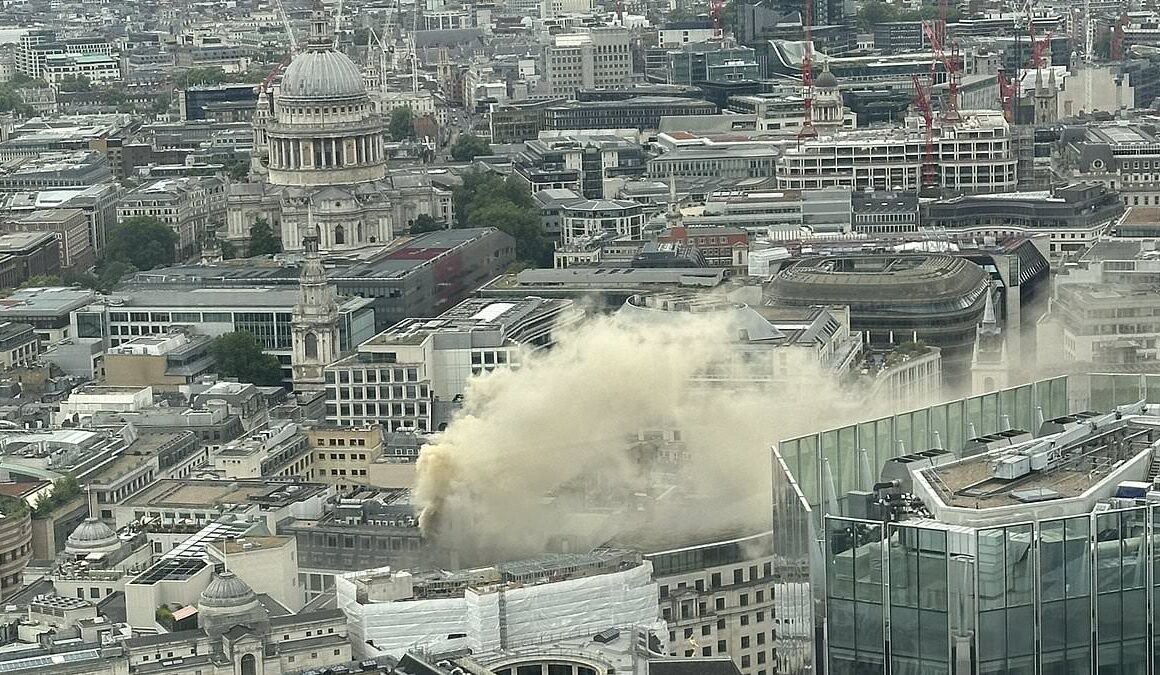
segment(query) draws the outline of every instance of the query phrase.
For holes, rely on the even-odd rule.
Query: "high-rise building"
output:
[[[624,88],[631,82],[633,67],[630,32],[622,27],[599,27],[582,32],[557,35],[553,44],[545,49],[545,65],[551,95],[574,97],[579,90],[597,88]]]
[[[933,136],[933,153],[929,158],[925,151],[925,129],[921,118],[909,118],[903,127],[890,129],[840,130],[785,147],[777,168],[778,186],[790,189],[805,189],[840,186],[858,189],[895,190],[917,190],[923,186],[924,166],[933,162],[937,185],[948,190],[970,193],[1008,192],[1016,188],[1016,158],[1011,146],[1011,131],[1001,113],[990,111],[964,112],[964,121],[954,124],[936,124]]]

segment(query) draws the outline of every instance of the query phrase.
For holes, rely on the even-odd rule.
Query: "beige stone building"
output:
[[[210,338],[203,336],[191,336],[184,333],[172,333],[165,335],[140,336],[108,349],[104,357],[105,379],[107,384],[115,386],[151,386],[155,392],[176,391],[214,368],[213,358],[209,351]]]

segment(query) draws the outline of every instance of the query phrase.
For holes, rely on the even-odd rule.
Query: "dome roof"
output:
[[[836,78],[827,67],[820,73],[815,82],[815,85],[820,88],[834,88],[838,87],[838,82]]]
[[[109,525],[96,518],[88,517],[67,537],[66,547],[70,549],[91,549],[104,547],[120,541],[116,533]]]
[[[346,55],[329,49],[305,51],[294,58],[287,68],[282,79],[279,92],[280,97],[298,99],[322,99],[364,97],[367,95],[361,72],[357,65]]]
[[[215,575],[200,596],[198,607],[230,608],[245,606],[256,598],[252,589],[232,572],[224,571]]]

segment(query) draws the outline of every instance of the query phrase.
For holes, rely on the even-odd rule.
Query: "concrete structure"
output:
[[[642,233],[645,219],[642,205],[636,202],[625,200],[586,200],[564,205],[561,210],[561,240],[565,247],[606,236],[640,239]]]
[[[214,369],[213,357],[209,352],[210,338],[203,336],[192,336],[186,333],[176,332],[162,335],[139,336],[109,348],[103,358],[104,378],[106,383],[113,386],[147,386],[156,391],[178,391]]]
[[[59,260],[56,266],[58,271],[85,272],[92,268],[96,261],[96,253],[91,240],[90,221],[85,212],[79,209],[43,209],[19,216],[4,227],[10,231],[32,233],[50,233],[55,239]],[[36,274],[55,275],[55,272],[44,271]]]
[[[237,539],[214,541],[207,544],[206,553],[211,561],[221,564],[252,589],[254,593],[267,595],[292,612],[300,612],[304,604],[305,594],[299,583],[298,567],[296,557],[297,547],[295,538],[284,536],[249,536]]]
[[[551,95],[573,97],[580,89],[603,88],[622,88],[630,82],[633,71],[633,58],[630,46],[630,33],[621,26],[591,28],[583,32],[561,34],[556,36],[552,45],[546,48],[544,56],[547,80]]]
[[[301,391],[318,391],[322,389],[324,368],[338,359],[342,352],[339,330],[339,306],[333,287],[328,283],[321,263],[318,238],[310,233],[303,242],[306,254],[299,283],[300,299],[295,305],[292,319],[293,331],[293,347],[291,362],[295,387]]]
[[[786,144],[778,161],[776,174],[779,187],[797,190],[830,187],[883,190],[916,190],[922,187],[923,165],[925,161],[925,129],[920,118],[908,118],[903,128],[839,131],[797,144]],[[1012,147],[1010,129],[1000,113],[989,111],[964,112],[963,121],[954,125],[936,125],[934,139],[934,167],[938,187],[955,192],[980,193],[1012,191],[1016,186],[1016,158]]]
[[[100,338],[109,346],[116,346],[137,336],[167,334],[177,327],[184,327],[197,334],[213,337],[241,330],[253,333],[267,352],[277,356],[282,364],[286,380],[290,382],[293,347],[293,310],[301,295],[293,287],[251,286],[244,293],[231,288],[200,288],[189,290],[147,286],[111,296],[73,312],[70,330],[75,338]],[[339,349],[346,350],[374,335],[375,322],[371,299],[349,298],[338,305]]]
[[[29,364],[36,360],[40,350],[38,338],[31,325],[19,323],[3,322],[0,326],[0,367],[7,369]]]
[[[3,511],[0,515],[0,600],[8,598],[23,587],[23,570],[32,557],[32,539],[31,512],[29,506],[17,498],[5,497],[0,501]]]
[[[232,479],[252,479],[303,476],[308,475],[313,458],[305,435],[297,423],[279,421],[211,451],[211,464],[222,476]]]
[[[96,54],[82,55],[60,54],[46,56],[43,65],[43,78],[50,84],[58,86],[65,82],[81,80],[97,83],[107,83],[121,80],[120,60],[111,56]]]
[[[422,432],[439,431],[450,419],[450,415],[461,402],[469,377],[518,364],[521,349],[542,347],[551,343],[553,330],[579,318],[571,301],[530,298],[508,302],[477,299],[467,300],[433,320],[417,319],[404,321],[359,346],[356,353],[326,368],[327,421],[343,426],[359,426],[376,422],[391,431],[406,429]]]
[[[652,563],[654,577],[658,585],[661,616],[669,625],[668,654],[675,657],[730,657],[741,672],[749,674],[777,672],[778,656],[774,647],[775,637],[785,619],[777,611],[775,596],[784,591],[774,574],[776,558],[772,549],[772,533],[757,533],[644,553],[644,558]]]
[[[17,288],[29,279],[38,276],[55,276],[61,271],[61,259],[59,253],[59,244],[55,236],[49,233],[15,233],[0,234],[0,286],[7,288]]]
[[[415,236],[385,250],[377,247],[356,253],[348,251],[343,263],[329,268],[326,276],[340,296],[362,296],[373,310],[375,326],[370,336],[405,318],[436,315],[472,294],[479,286],[498,275],[515,260],[515,244],[511,236],[494,228],[466,228],[434,231]],[[265,291],[275,291],[290,309],[300,298],[295,290],[301,274],[300,266],[275,266],[263,263],[230,265],[185,265],[139,273],[134,278],[133,289],[146,292],[179,291],[177,298],[211,298],[215,289],[223,290],[217,297],[236,306],[255,302],[254,298],[242,299],[236,289],[253,289],[259,282]],[[339,307],[341,315],[351,303],[363,303],[352,298]],[[260,336],[265,332],[251,331]]]
[[[71,312],[87,305],[95,298],[95,292],[87,289],[56,287],[46,288],[17,288],[0,303],[0,318],[9,321],[31,324],[43,343],[47,345],[70,336]]]
[[[98,36],[59,38],[56,31],[44,29],[30,30],[20,38],[16,56],[16,70],[33,79],[46,79],[47,64],[50,57],[71,57],[76,58],[94,56],[113,56],[114,46],[107,40]]]
[[[1018,192],[965,196],[925,203],[921,207],[921,221],[924,226],[942,229],[953,234],[996,238],[1045,234],[1049,237],[1049,252],[1054,257],[1074,255],[1086,249],[1110,228],[1125,211],[1115,192],[1097,183],[1079,183],[1056,188],[1050,191]]]
[[[374,466],[384,448],[382,428],[376,424],[363,427],[328,426],[313,426],[306,429],[307,438],[315,453],[307,478],[335,485],[341,491],[351,491],[367,485],[386,487],[408,487],[412,481],[410,477],[403,480],[404,485],[391,485],[372,475]],[[414,467],[412,462],[411,473]]]
[[[207,226],[220,224],[225,220],[226,200],[226,185],[223,179],[215,177],[190,177],[163,179],[143,186],[123,195],[118,208],[118,218],[122,220],[138,216],[157,218],[174,230],[178,237],[177,245],[178,257],[190,255],[197,250],[205,234]]]
[[[805,259],[782,269],[765,290],[776,303],[799,306],[826,305],[849,305],[852,329],[864,332],[869,343],[892,344],[921,341],[942,349],[942,371],[951,383],[967,373],[975,340],[976,328],[982,317],[990,281],[982,268],[966,259],[936,254],[914,255],[862,255]]]
[[[478,654],[497,653],[515,645],[548,641],[554,637],[598,632],[608,628],[632,629],[653,627],[657,622],[657,584],[652,579],[652,564],[631,553],[613,549],[601,549],[588,554],[555,554],[476,570],[436,571],[425,573],[392,572],[385,568],[344,575],[335,580],[338,605],[348,616],[351,634],[366,655],[399,655],[416,646],[431,650],[446,648],[449,634],[462,634],[461,642]]]

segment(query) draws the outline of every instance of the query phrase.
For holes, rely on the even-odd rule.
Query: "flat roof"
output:
[[[285,483],[260,480],[219,480],[163,479],[153,483],[125,501],[124,505],[134,507],[162,508],[170,510],[174,508],[212,508],[219,505],[230,504],[240,505],[252,503],[257,504],[261,498],[286,490],[287,486],[297,486],[291,492],[294,497],[291,501],[308,497],[326,489],[325,485],[314,483]]]

